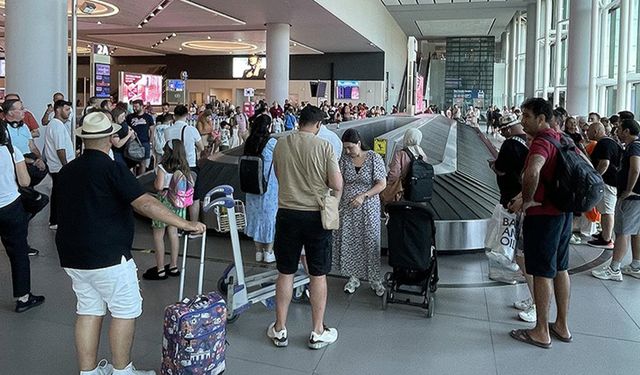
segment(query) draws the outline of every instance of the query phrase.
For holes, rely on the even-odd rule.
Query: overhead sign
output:
[[[253,97],[255,92],[255,89],[253,88],[244,88],[244,96],[247,97]]]
[[[166,101],[171,104],[184,103],[185,97],[185,81],[181,80],[171,79],[166,81]]]
[[[110,53],[108,45],[102,44],[94,44],[93,47],[93,53],[97,55],[108,56],[110,55]]]

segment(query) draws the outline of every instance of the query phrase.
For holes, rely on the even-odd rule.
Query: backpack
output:
[[[433,191],[434,177],[434,171],[433,166],[423,160],[421,155],[417,159],[409,149],[403,149],[409,156],[411,160],[407,173],[403,181],[404,199],[408,201],[417,202],[427,202],[431,200]]]
[[[602,176],[597,172],[591,164],[580,155],[580,152],[573,141],[569,136],[562,134],[560,141],[552,137],[544,135],[543,138],[555,146],[558,151],[557,156],[557,161],[554,180],[547,184],[550,190],[549,199],[554,206],[561,211],[566,212],[586,212],[592,209],[603,198],[605,186]]]
[[[193,204],[194,186],[192,181],[179,170],[175,170],[169,184],[169,187],[166,191],[165,196],[174,207],[179,208],[185,208],[190,206]]]
[[[264,160],[258,156],[245,156],[240,156],[239,165],[240,191],[246,193],[261,195],[267,192],[269,179],[265,179],[263,171],[264,165]],[[273,166],[273,161],[270,167],[268,176],[270,177]]]
[[[125,147],[124,152],[124,156],[128,159],[135,162],[140,162],[145,160],[146,152],[145,148],[137,137],[133,138],[130,138]]]

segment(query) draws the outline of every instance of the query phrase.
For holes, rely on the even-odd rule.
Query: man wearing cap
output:
[[[71,111],[71,103],[63,100],[57,100],[53,105],[54,118],[49,121],[45,131],[44,156],[48,162],[49,170],[52,181],[52,187],[51,196],[56,194],[58,174],[63,166],[75,158],[75,152],[72,141],[65,124],[69,119]],[[49,223],[50,229],[57,230],[57,203],[52,199],[50,205],[50,214]]]
[[[57,182],[58,186],[52,200],[58,205],[58,227],[56,242],[61,265],[72,280],[72,286],[77,298],[77,315],[75,336],[80,375],[150,375],[156,372],[136,370],[131,363],[131,350],[135,328],[135,319],[142,314],[142,299],[139,288],[136,264],[132,258],[131,250],[134,234],[133,210],[143,215],[187,231],[202,233],[206,230],[205,224],[187,221],[172,213],[157,200],[145,192],[131,173],[122,165],[114,162],[109,156],[112,135],[120,131],[120,125],[113,124],[103,112],[94,112],[85,116],[80,127],[74,133],[83,140],[85,149],[83,154],[61,169]],[[108,309],[112,317],[109,335],[112,358],[112,365],[105,360],[97,362],[98,347],[103,318]]]

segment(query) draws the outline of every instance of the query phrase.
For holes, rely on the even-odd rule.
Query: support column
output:
[[[535,97],[535,84],[537,73],[537,67],[536,60],[537,48],[536,44],[537,32],[536,28],[537,16],[538,16],[536,3],[529,3],[527,7],[526,43],[525,68],[525,77],[524,98],[526,99]]]
[[[518,88],[518,65],[519,43],[519,12],[516,12],[515,16],[512,20],[512,35],[513,39],[512,44],[510,61],[511,61],[512,68],[510,73],[511,75],[511,90],[509,94],[510,98],[509,103],[509,108],[516,105],[516,100]]]
[[[266,23],[267,34],[266,53],[267,57],[266,80],[266,96],[269,106],[273,101],[277,101],[282,105],[285,99],[289,99],[289,66],[290,68],[289,53],[290,25],[283,23]]]
[[[629,110],[629,99],[627,87],[628,63],[629,37],[630,19],[630,0],[621,0],[620,5],[620,31],[619,42],[619,58],[617,76],[617,95],[616,106],[618,111]]]
[[[556,58],[554,62],[554,83],[553,81],[554,90],[553,103],[554,107],[559,105],[560,99],[560,88],[561,82],[560,78],[562,65],[562,57],[563,59],[561,44],[561,39],[563,26],[560,22],[561,16],[562,2],[557,0],[556,4],[556,25],[554,25],[555,31],[555,42]]]
[[[510,101],[512,89],[511,76],[512,63],[510,49],[511,51],[510,40],[510,32],[505,32],[502,39],[503,43],[503,47],[505,56],[505,91],[503,95],[503,106],[510,107]]]
[[[39,121],[54,92],[67,93],[68,81],[67,28],[67,0],[7,0],[5,7],[6,19],[5,17],[6,93],[19,93],[26,109],[27,107]],[[41,142],[43,136],[36,140]]]
[[[548,89],[550,85],[550,68],[551,61],[550,30],[552,22],[552,7],[553,5],[551,0],[545,0],[545,21],[543,25],[543,30],[545,30],[544,49],[543,81],[541,87],[542,85],[542,97],[547,99],[548,95]]]
[[[596,80],[600,72],[599,60],[600,50],[599,41],[594,37],[597,35],[600,28],[600,0],[592,0],[591,19],[591,42],[590,46],[591,50],[590,56],[589,77],[588,106],[589,111],[598,111],[596,102],[597,90]]]
[[[567,87],[567,110],[570,115],[587,115],[589,111],[589,64],[585,64],[585,60],[590,54],[591,16],[591,3],[588,1],[570,1],[568,37],[568,52]]]

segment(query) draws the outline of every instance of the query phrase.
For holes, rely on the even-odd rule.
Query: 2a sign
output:
[[[109,56],[110,53],[108,45],[102,44],[94,44],[93,48],[94,50],[94,54],[98,55]]]

